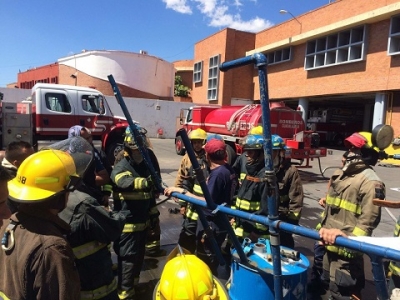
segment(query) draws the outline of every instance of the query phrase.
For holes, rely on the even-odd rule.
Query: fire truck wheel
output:
[[[119,152],[123,150],[123,143],[119,142],[115,141],[117,142],[113,142],[108,148],[106,154],[107,152],[107,158],[112,166],[113,164],[114,166],[114,162],[116,157]]]
[[[184,145],[182,140],[181,137],[176,137],[175,142],[175,148],[176,152],[178,155],[182,155],[182,157],[185,153]]]
[[[227,160],[228,164],[230,164],[232,166],[236,160],[237,156],[236,152],[235,151],[232,147],[233,146],[227,145],[226,146],[227,156]]]

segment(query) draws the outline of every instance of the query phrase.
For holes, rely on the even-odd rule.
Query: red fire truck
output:
[[[180,116],[180,124],[189,132],[197,128],[201,128],[210,134],[217,134],[221,135],[227,144],[228,159],[231,163],[235,156],[242,153],[242,149],[239,142],[245,136],[246,136],[251,128],[261,125],[262,110],[260,104],[253,104],[242,106],[228,106],[224,107],[218,106],[195,106],[189,109],[182,109]],[[283,102],[271,104],[271,128],[272,134],[277,134],[283,138],[289,148],[287,156],[296,160],[304,161],[307,163],[302,167],[310,167],[309,160],[315,158],[324,157],[327,153],[327,149],[318,147],[318,134],[306,130],[305,125],[300,112],[287,107]],[[181,138],[178,135],[175,140],[176,153],[182,156],[185,152]]]
[[[104,96],[98,91],[94,89],[84,87],[53,84],[38,83],[33,87],[30,99],[18,103],[5,100],[1,103],[0,110],[1,141],[3,148],[12,141],[21,140],[29,142],[35,146],[39,140],[61,140],[67,137],[68,130],[71,126],[78,125],[84,126],[90,129],[94,138],[102,141],[102,147],[110,161],[113,163],[115,154],[121,150],[123,145],[123,135],[128,124],[124,117],[114,116]]]
[[[363,131],[363,110],[338,108],[332,108],[330,109],[320,109],[309,111],[310,117],[307,121],[307,128],[319,134],[321,143],[328,144],[340,147],[344,145],[344,139],[349,136],[354,132]]]

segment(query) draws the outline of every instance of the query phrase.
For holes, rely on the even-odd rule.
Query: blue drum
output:
[[[233,251],[232,274],[229,290],[229,296],[231,300],[254,299],[274,299],[274,290],[273,267],[270,244],[268,240],[260,240],[256,243],[248,243],[244,242],[243,249],[248,256],[249,262],[245,265],[240,262],[236,250]],[[283,292],[283,299],[287,300],[298,299],[307,299],[307,293],[306,289],[307,281],[307,270],[309,267],[309,261],[305,256],[292,249],[281,246],[281,264]]]

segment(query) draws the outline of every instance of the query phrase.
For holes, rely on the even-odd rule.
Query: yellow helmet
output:
[[[18,202],[38,202],[46,200],[55,194],[68,189],[71,182],[71,177],[76,176],[76,169],[74,161],[71,155],[63,151],[50,149],[37,152],[25,159],[18,169],[16,177],[12,180],[8,182],[9,196],[11,200]]]
[[[248,135],[262,135],[263,133],[263,127],[261,125],[257,125],[259,126],[254,127],[249,130]]]
[[[366,164],[374,166],[376,164],[379,159],[379,150],[372,142],[372,133],[370,132],[359,132],[358,134],[362,136],[365,140],[365,144],[361,149],[362,158]]]
[[[210,269],[205,263],[194,255],[188,254],[180,254],[167,262],[165,266],[159,282],[154,294],[154,299],[161,300],[193,300],[208,299],[207,296],[211,299],[220,299],[218,300],[228,299],[227,294],[222,285],[218,280],[214,279]]]
[[[365,138],[366,142],[367,143],[363,146],[369,148],[373,148],[374,150],[379,151],[376,147],[376,150],[372,142],[372,133],[370,132],[359,132],[357,133],[361,135],[361,136]]]
[[[194,139],[201,140],[205,141],[207,137],[207,133],[203,130],[204,129],[198,128],[194,130],[192,130],[189,134],[189,139],[192,140],[196,140]]]

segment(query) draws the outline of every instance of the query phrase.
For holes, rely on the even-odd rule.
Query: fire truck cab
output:
[[[101,140],[103,149],[112,163],[116,154],[122,148],[124,131],[128,125],[124,117],[114,116],[104,96],[98,91],[91,88],[54,84],[38,83],[32,89],[31,97],[21,102],[11,102],[3,101],[1,106],[2,112],[1,124],[2,126],[2,145],[4,146],[12,141],[19,140],[24,140],[36,146],[39,140],[58,140],[66,138],[70,127],[77,125],[85,126],[91,130],[94,139]]]

